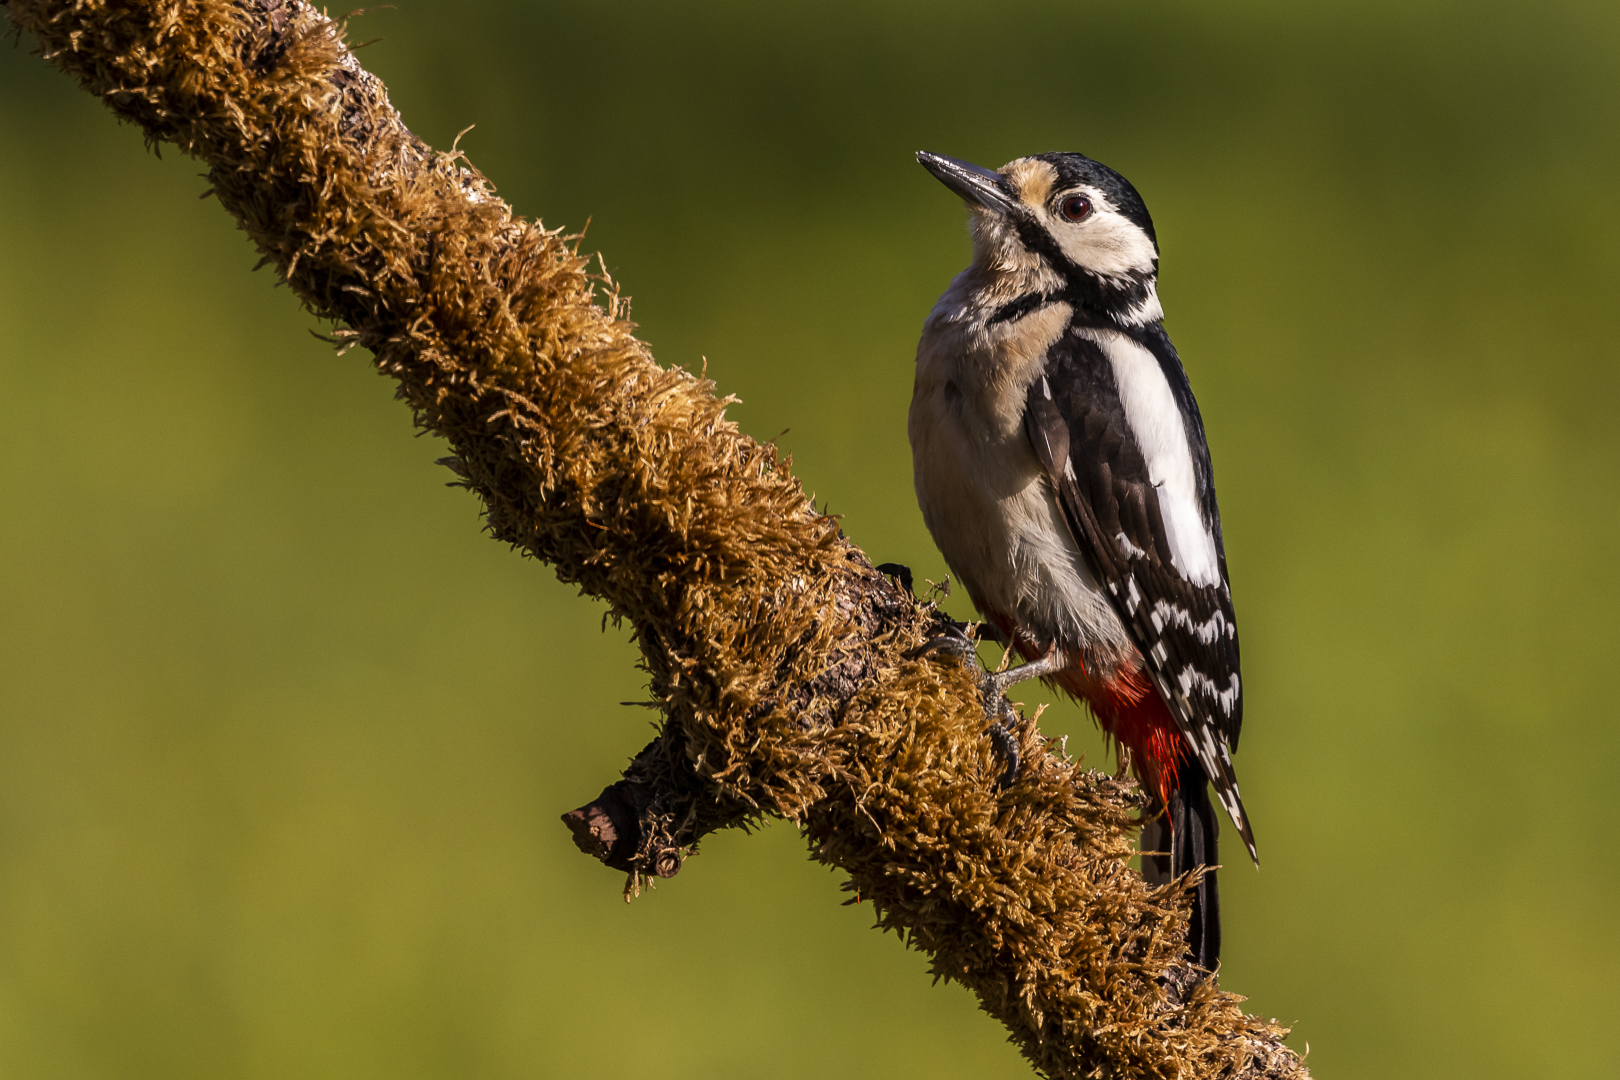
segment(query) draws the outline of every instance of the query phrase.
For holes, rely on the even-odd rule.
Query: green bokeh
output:
[[[587,233],[635,300],[634,314],[663,362],[710,369],[748,431],[788,446],[806,483],[871,554],[944,576],[911,498],[904,420],[915,336],[924,313],[966,256],[962,209],[910,157],[924,147],[993,165],[1027,152],[1081,148],[1131,176],[1153,209],[1164,249],[1163,297],[1210,429],[1244,644],[1248,723],[1238,762],[1265,862],[1226,871],[1227,986],[1289,1023],[1320,1077],[1608,1078],[1620,1073],[1620,790],[1614,682],[1620,645],[1620,7],[1586,4],[520,4],[415,0],[361,19],[355,34],[413,128],[439,146],[476,121],[462,145],[520,210]],[[632,647],[591,602],[480,534],[477,511],[359,353],[336,359],[203,191],[195,162],[143,154],[140,137],[25,49],[0,52],[0,1076],[22,1078],[566,1078],[1020,1077],[1028,1073],[995,1025],[842,897],[788,826],[715,837],[677,879],[625,907],[618,877],[575,853],[556,816],[600,789],[649,734]],[[1077,708],[1059,704],[1042,723],[1106,762]]]

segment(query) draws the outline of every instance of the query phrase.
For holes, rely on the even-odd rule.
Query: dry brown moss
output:
[[[44,55],[149,134],[207,162],[214,192],[309,308],[341,325],[340,340],[369,348],[422,425],[450,441],[464,482],[483,499],[494,535],[548,562],[632,625],[666,718],[665,735],[643,757],[638,783],[666,801],[671,833],[685,836],[768,812],[799,822],[819,859],[848,871],[850,889],[873,904],[881,924],[932,955],[935,973],[970,986],[1037,1067],[1052,1077],[1305,1076],[1278,1026],[1242,1015],[1238,999],[1196,979],[1180,958],[1184,910],[1171,890],[1149,890],[1127,865],[1136,793],[1128,784],[1079,768],[1024,729],[1025,772],[1003,792],[970,673],[950,662],[911,658],[933,616],[897,593],[812,505],[775,452],[738,432],[707,381],[659,367],[620,314],[612,289],[564,237],[515,216],[466,162],[417,141],[342,43],[342,28],[297,1],[13,0],[13,22],[37,36]]]

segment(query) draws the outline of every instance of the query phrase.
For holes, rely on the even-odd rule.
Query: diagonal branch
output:
[[[917,656],[937,617],[893,585],[810,503],[776,452],[738,432],[709,381],[658,366],[625,319],[613,283],[595,274],[570,238],[518,217],[459,155],[436,152],[412,135],[343,42],[343,27],[297,0],[10,0],[12,23],[37,37],[42,53],[125,119],[207,163],[214,193],[312,312],[341,325],[337,339],[368,348],[422,425],[451,443],[451,468],[484,502],[491,531],[597,597],[633,628],[665,726],[615,785],[566,819],[586,850],[632,876],[672,874],[704,833],[772,814],[792,819],[808,836],[814,857],[849,873],[848,889],[874,904],[880,924],[931,955],[935,974],[967,984],[1039,1069],[1053,1077],[1307,1077],[1277,1024],[1252,1018],[1182,958],[1185,903],[1176,888],[1149,889],[1129,867],[1135,788],[1076,766],[1025,725],[1018,734],[1025,769],[1004,791],[972,673],[956,662]]]

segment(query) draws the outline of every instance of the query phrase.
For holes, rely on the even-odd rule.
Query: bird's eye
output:
[[[1085,195],[1071,195],[1066,197],[1061,201],[1059,209],[1062,216],[1065,220],[1072,222],[1078,222],[1090,216],[1093,209],[1091,201]]]

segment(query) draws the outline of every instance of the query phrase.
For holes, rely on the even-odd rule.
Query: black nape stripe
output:
[[[988,321],[987,326],[1018,318],[1049,303],[1063,301],[1074,306],[1082,321],[1113,329],[1122,328],[1125,315],[1147,298],[1147,284],[1156,277],[1156,271],[1144,275],[1132,274],[1125,283],[1116,284],[1088,271],[1069,260],[1051,235],[1028,213],[1013,216],[1014,228],[1025,249],[1042,257],[1065,280],[1065,287],[1055,292],[1024,296],[998,308]]]
[[[1054,292],[1026,294],[995,309],[983,325],[990,326],[1019,319],[1052,303],[1065,302],[1074,308],[1076,325],[1096,325],[1103,328],[1126,331],[1134,337],[1139,335],[1141,327],[1126,325],[1123,321],[1124,315],[1145,299],[1148,293],[1142,282],[1136,281],[1125,287],[1106,286],[1083,271],[1064,288]]]
[[[994,312],[986,322],[987,326],[1018,319],[1039,309],[1061,298],[1061,294],[1030,293],[1003,305]]]

